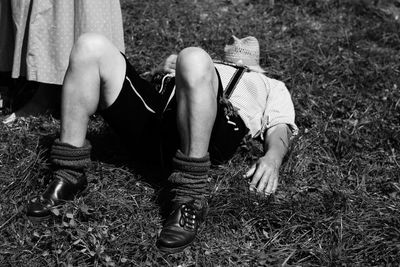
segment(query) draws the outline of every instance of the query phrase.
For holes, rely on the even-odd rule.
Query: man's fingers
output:
[[[174,69],[176,69],[176,65],[175,62],[170,62],[167,67],[170,69],[176,70]]]
[[[278,175],[275,173],[273,171],[269,177],[268,181],[264,190],[264,192],[267,196],[268,195],[275,193],[276,190],[278,185]]]
[[[266,194],[270,194],[274,193],[274,188],[275,180],[273,176],[274,175],[271,175],[268,180],[268,182],[267,182],[264,190]]]
[[[271,174],[269,170],[265,170],[264,174],[263,172],[263,176],[260,180],[257,188],[257,192],[262,193],[266,190],[267,187],[269,182],[270,182],[270,178]]]
[[[274,181],[272,189],[272,193],[275,193],[277,189],[278,185],[278,181],[279,181],[277,176],[275,180],[274,178]]]
[[[171,74],[175,74],[175,69],[169,68],[165,70],[167,72]]]
[[[254,165],[252,165],[248,171],[242,176],[247,179],[251,177],[251,175],[252,177],[256,169],[256,166]]]
[[[266,166],[263,167],[263,164],[255,163],[257,164],[252,165],[248,171],[242,176],[245,178],[253,178],[249,184],[249,190],[257,192],[259,194],[265,195],[269,195],[275,192],[277,188],[278,184],[278,178],[277,174],[273,169]]]
[[[257,185],[259,186],[262,178],[263,178],[264,174],[264,169],[257,167],[259,168],[256,168],[255,172],[254,172],[252,180],[250,184],[250,190],[255,191],[259,191]]]

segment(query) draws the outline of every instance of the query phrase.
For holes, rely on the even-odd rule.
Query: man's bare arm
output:
[[[243,177],[251,179],[250,186],[251,191],[268,195],[275,192],[277,188],[279,180],[279,170],[283,159],[288,150],[291,134],[291,132],[286,124],[278,124],[267,131],[265,135],[264,149],[265,153],[264,156],[260,157],[249,169]]]

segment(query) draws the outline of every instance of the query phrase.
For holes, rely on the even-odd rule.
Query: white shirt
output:
[[[287,124],[295,136],[298,132],[298,128],[295,123],[295,115],[293,103],[289,92],[283,82],[267,77],[261,73],[252,71],[245,72],[238,82],[230,98],[229,99],[233,106],[238,109],[238,113],[249,130],[252,137],[260,137],[263,139],[265,130],[279,124]],[[219,73],[224,91],[235,72],[236,68],[224,64],[214,63]]]

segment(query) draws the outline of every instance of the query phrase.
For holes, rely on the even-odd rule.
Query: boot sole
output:
[[[181,252],[186,248],[190,246],[193,242],[192,242],[188,244],[183,246],[174,248],[166,247],[158,245],[156,245],[158,249],[162,252],[166,254],[173,254]]]
[[[49,215],[41,217],[27,216],[27,217],[30,221],[34,223],[38,223],[46,221],[48,221],[53,218],[55,217],[53,216],[55,215],[51,214]],[[76,195],[72,201],[76,200],[75,199],[80,197],[86,194],[88,191],[89,190],[87,186],[85,189],[78,193]],[[52,213],[52,210],[61,206],[54,206],[50,211]]]
[[[48,215],[48,216],[41,217],[37,217],[27,216],[27,217],[31,222],[35,224],[35,223],[39,223],[43,222],[48,221],[53,217],[52,215]]]

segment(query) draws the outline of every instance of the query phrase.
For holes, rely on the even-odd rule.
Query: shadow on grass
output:
[[[167,179],[170,172],[168,168],[165,164],[159,157],[159,152],[157,147],[149,148],[153,153],[156,160],[153,158],[137,156],[127,144],[123,142],[119,136],[106,126],[104,126],[104,129],[99,132],[93,132],[89,133],[88,138],[92,145],[92,161],[96,164],[105,164],[114,166],[114,168],[124,168],[133,175],[135,180],[139,181],[148,185],[154,190],[154,200],[160,209],[160,216],[165,217],[169,212],[169,205],[171,198],[169,186]]]

